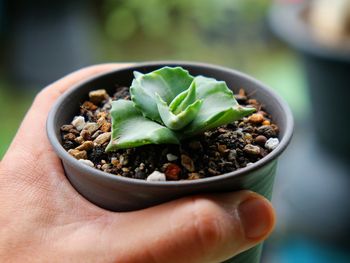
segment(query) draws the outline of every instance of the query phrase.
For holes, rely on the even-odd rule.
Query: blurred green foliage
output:
[[[8,147],[17,130],[21,120],[24,116],[25,112],[29,107],[33,98],[33,94],[27,90],[23,90],[20,92],[13,92],[13,87],[9,87],[9,83],[2,81],[0,77],[0,104],[2,109],[0,112],[0,119],[2,123],[0,130],[0,160],[8,148]]]
[[[106,54],[107,58],[116,57],[123,60],[146,60],[169,59],[199,60],[203,61],[216,62],[211,60],[217,56],[209,51],[214,46],[225,51],[234,47],[246,46],[248,41],[250,46],[258,47],[265,42],[264,31],[266,27],[264,20],[270,1],[266,0],[171,0],[167,1],[157,0],[140,1],[136,0],[105,0],[102,10],[104,38],[106,40],[104,47],[109,47]]]
[[[162,38],[165,40],[178,40],[178,37],[192,31],[218,31],[222,34],[226,26],[236,21],[243,20],[255,23],[258,20],[263,18],[265,12],[269,5],[270,0],[197,0],[170,0],[166,1],[160,0],[150,0],[146,1],[132,0],[105,0],[103,11],[106,16],[105,23],[106,34],[113,39],[119,41],[127,41],[139,33],[148,38]],[[199,35],[192,34],[193,38]]]

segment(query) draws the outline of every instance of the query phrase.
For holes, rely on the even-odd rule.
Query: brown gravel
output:
[[[256,99],[250,99],[242,89],[235,96],[238,102],[242,105],[256,108],[257,112],[247,117],[184,141],[179,145],[147,145],[135,148],[125,149],[110,153],[104,151],[110,139],[111,133],[111,122],[109,112],[112,100],[119,99],[130,99],[129,88],[120,86],[112,96],[102,89],[96,90],[89,93],[89,98],[81,104],[80,111],[70,124],[66,124],[61,127],[62,145],[73,157],[90,166],[92,164],[97,169],[120,176],[151,181],[160,179],[162,174],[168,180],[192,180],[219,175],[237,170],[258,161],[275,148],[279,130],[277,125],[273,124],[270,116]],[[155,175],[154,171],[161,172]],[[153,173],[152,177],[146,178]]]

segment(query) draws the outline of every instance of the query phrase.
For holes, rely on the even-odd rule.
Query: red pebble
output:
[[[179,178],[180,172],[181,174],[181,168],[177,165],[172,163],[168,165],[165,170],[165,175],[167,180],[178,180]]]

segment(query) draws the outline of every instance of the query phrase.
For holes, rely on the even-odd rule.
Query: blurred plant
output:
[[[112,122],[112,138],[105,151],[111,151],[119,149],[142,146],[148,144],[161,144],[165,143],[178,144],[182,139],[187,138],[222,125],[230,123],[254,112],[255,108],[246,108],[239,105],[235,99],[233,94],[224,81],[220,81],[202,76],[193,77],[185,70],[180,67],[165,67],[147,74],[143,74],[138,72],[134,72],[135,77],[130,88],[131,100],[119,100],[112,102],[112,108],[111,112]]]
[[[105,25],[105,29],[108,36],[117,41],[124,41],[129,39],[136,34],[140,33],[149,38],[160,38],[158,37],[176,38],[179,36],[175,33],[183,30],[192,32],[218,30],[226,29],[234,21],[242,18],[247,21],[251,20],[255,21],[265,13],[261,11],[267,8],[270,0],[170,0],[166,1],[160,0],[149,0],[145,1],[133,0],[105,0],[104,10],[106,15]]]

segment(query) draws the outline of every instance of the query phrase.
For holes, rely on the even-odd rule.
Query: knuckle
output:
[[[225,212],[212,201],[204,198],[198,197],[194,197],[192,201],[192,206],[190,214],[192,218],[191,223],[191,236],[195,239],[193,240],[204,248],[204,249],[209,247],[216,246],[224,241],[226,236],[225,226],[222,219],[226,217]]]

